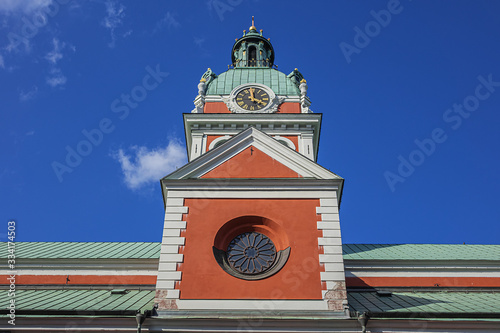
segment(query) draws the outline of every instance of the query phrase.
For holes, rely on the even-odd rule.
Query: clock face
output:
[[[236,98],[235,100],[238,106],[243,109],[247,111],[258,111],[266,107],[270,103],[270,98],[267,92],[259,87],[247,87],[242,90],[236,94]]]

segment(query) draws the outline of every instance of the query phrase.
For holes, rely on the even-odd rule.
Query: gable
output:
[[[226,162],[230,160],[244,151],[248,150],[250,153],[257,150],[268,157],[257,155],[261,159],[265,161],[266,169],[273,165],[278,168],[268,174],[256,167],[252,172],[252,175],[261,174],[267,175],[264,178],[277,176],[279,178],[303,178],[323,180],[331,179],[340,181],[342,187],[343,179],[339,176],[322,167],[318,164],[296,151],[282,144],[268,135],[253,127],[251,127],[236,135],[218,147],[210,150],[163,178],[162,181],[172,180],[204,178],[216,178],[215,174],[223,171],[223,168],[228,168],[229,164],[205,177],[202,177]],[[244,153],[238,160],[244,161]],[[243,173],[238,173],[238,178],[245,174]],[[235,172],[232,168],[225,170],[228,171]],[[232,178],[226,175],[222,178]],[[248,169],[247,164],[244,168]]]
[[[284,165],[254,146],[250,146],[245,149],[226,161],[205,174],[200,178],[298,178],[302,176],[288,167]]]

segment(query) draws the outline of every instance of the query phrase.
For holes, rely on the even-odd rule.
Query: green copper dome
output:
[[[300,92],[293,78],[273,68],[234,68],[222,73],[208,83],[206,94],[209,95],[226,95],[230,94],[232,90],[240,85],[245,84],[258,83],[263,84],[271,88],[276,95],[300,96]]]

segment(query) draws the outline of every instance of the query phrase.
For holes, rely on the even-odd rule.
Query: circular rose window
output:
[[[254,232],[248,232],[236,236],[229,244],[226,252],[228,261],[231,267],[235,270],[243,274],[259,274],[264,272],[272,266],[276,258],[276,249],[272,241],[266,236],[260,233]]]
[[[259,280],[267,278],[279,272],[285,265],[290,255],[291,248],[285,231],[281,225],[267,218],[256,216],[240,216],[227,222],[218,230],[212,247],[215,261],[225,272],[234,277],[245,280]]]

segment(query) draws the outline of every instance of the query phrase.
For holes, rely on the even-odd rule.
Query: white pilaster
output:
[[[325,283],[326,287],[322,292],[325,299],[330,299],[329,292],[337,288],[345,288],[345,276],[342,252],[342,244],[336,192],[332,192],[331,198],[324,198],[320,199],[320,206],[316,208],[316,213],[321,215],[321,221],[317,223],[318,230],[321,230],[323,235],[318,238],[318,245],[323,248],[323,253],[319,257],[320,264],[324,267],[325,271],[320,273],[321,281]],[[335,294],[339,295],[340,293]]]
[[[190,156],[190,161],[201,155],[203,151],[203,133],[192,133],[192,142]]]
[[[182,230],[186,229],[186,223],[183,219],[183,214],[188,214],[188,207],[183,206],[184,199],[167,196],[163,235],[159,262],[157,284],[156,289],[168,290],[166,298],[171,299],[179,299],[179,290],[175,289],[176,282],[181,280],[182,272],[177,270],[178,266],[183,262],[183,255],[179,253],[179,248],[185,244],[185,238],[180,236]]]
[[[313,144],[313,134],[307,133],[302,133],[300,136],[299,151],[301,154],[314,161],[315,159],[314,152],[315,150]]]

